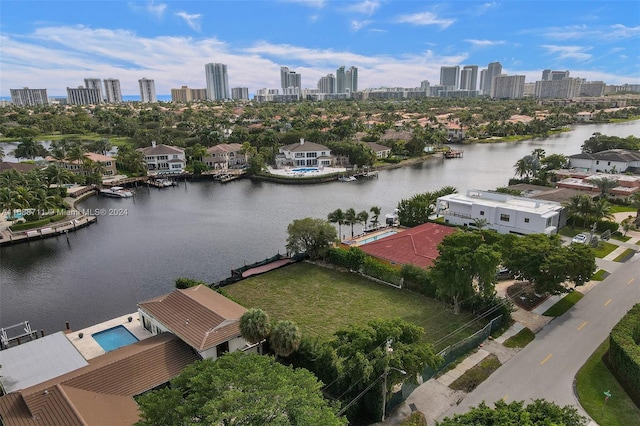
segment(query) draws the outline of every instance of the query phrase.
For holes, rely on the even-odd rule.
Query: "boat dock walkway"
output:
[[[207,171],[202,173],[202,176],[212,176],[213,180],[218,181],[224,183],[241,178],[245,174],[245,170],[241,169],[219,169],[217,170],[213,170]]]
[[[444,152],[444,158],[448,159],[455,158],[462,158],[463,156],[464,151],[462,150],[452,150]]]
[[[70,220],[67,220],[36,228],[22,231],[13,231],[8,228],[0,230],[0,246],[13,244],[53,237],[60,235],[65,235],[76,230],[87,226],[92,223],[97,222],[97,217],[79,214]]]

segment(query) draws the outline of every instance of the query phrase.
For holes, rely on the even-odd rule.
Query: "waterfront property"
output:
[[[168,331],[178,336],[195,350],[203,358],[210,358],[214,359],[229,351],[244,350],[254,350],[250,344],[240,336],[239,319],[246,310],[245,308],[203,285],[181,290],[176,290],[166,295],[138,304],[138,311],[143,327],[153,334],[158,334]]]
[[[209,167],[216,169],[226,169],[234,167],[242,166],[246,164],[246,158],[242,152],[242,145],[235,143],[230,144],[219,144],[207,149],[207,154],[202,161]]]
[[[604,179],[611,181],[612,185],[607,191],[610,195],[626,197],[635,193],[640,192],[640,175],[601,173],[584,172],[571,169],[573,170],[565,170],[553,171],[560,180],[555,184],[559,188],[563,188],[572,189],[577,191],[591,193],[592,196],[599,195],[602,191],[597,182]]]
[[[427,223],[405,230],[402,232],[390,234],[389,231],[383,234],[383,238],[370,241],[365,240],[365,244],[360,246],[360,249],[369,255],[393,266],[401,266],[405,264],[409,264],[420,267],[425,268],[432,266],[439,254],[437,246],[443,239],[446,236],[456,232],[456,228],[433,223]]]
[[[276,167],[295,166],[318,166],[331,167],[334,163],[334,158],[331,154],[331,150],[326,146],[311,142],[306,142],[301,138],[299,143],[289,145],[279,148],[279,153],[276,157]]]
[[[625,172],[637,173],[640,169],[640,151],[636,151],[620,149],[610,149],[594,153],[583,153],[572,155],[568,157],[570,165],[573,168],[582,171],[594,173],[598,172],[613,173],[627,173]]]
[[[480,220],[486,221],[483,227],[502,233],[526,234],[543,233],[548,235],[557,233],[558,229],[563,226],[566,221],[563,212],[563,208],[559,203],[509,195],[500,193],[477,190],[469,190],[464,194],[456,193],[437,198],[436,206],[436,216],[443,216],[445,223],[462,226],[476,227]]]
[[[158,146],[154,140],[152,146],[138,149],[144,154],[144,160],[147,166],[148,171],[154,174],[177,173],[182,173],[186,166],[186,157],[183,149],[177,147],[160,144]]]
[[[117,175],[116,163],[115,158],[91,152],[88,152],[83,154],[85,158],[101,165],[102,167],[102,177],[109,177]],[[86,167],[80,160],[62,160],[56,159],[48,155],[45,159],[48,163],[56,164],[78,175],[82,175],[86,176],[91,174],[91,169]]]

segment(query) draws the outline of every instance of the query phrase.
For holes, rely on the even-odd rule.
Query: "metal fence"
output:
[[[458,342],[447,347],[438,353],[438,356],[442,357],[443,363],[436,369],[427,366],[420,375],[423,383],[429,380],[439,373],[446,369],[450,364],[466,353],[477,347],[489,337],[491,333],[501,327],[503,320],[502,315],[493,319],[480,330],[468,337]],[[400,390],[392,395],[388,400],[386,406],[386,412],[390,412],[407,398],[420,384],[412,381],[406,381]]]

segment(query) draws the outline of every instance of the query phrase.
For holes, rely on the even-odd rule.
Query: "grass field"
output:
[[[615,250],[618,246],[614,244],[606,242],[607,241],[599,241],[598,245],[597,247],[593,249],[595,256],[599,258],[603,258]]]
[[[579,401],[587,413],[601,426],[623,426],[640,424],[640,410],[631,400],[608,369],[602,360],[602,356],[608,351],[609,345],[608,337],[591,356],[579,371],[576,377],[576,388]],[[604,391],[610,391],[612,396],[604,405]]]
[[[370,320],[378,318],[394,318],[399,317],[423,327],[426,333],[425,339],[439,349],[458,341],[481,328],[486,322],[476,322],[471,326],[457,332],[445,340],[439,341],[474,318],[470,315],[454,315],[451,310],[446,309],[442,303],[418,294],[376,283],[354,274],[341,272],[305,263],[298,263],[262,275],[244,280],[224,288],[225,292],[244,307],[257,307],[263,309],[274,319],[289,319],[297,323],[304,334],[329,338],[336,330],[352,325],[364,325]]]
[[[545,316],[557,317],[562,315],[577,303],[584,295],[577,291],[569,293],[561,299],[555,304],[545,311],[542,315]]]
[[[524,348],[528,344],[535,339],[535,335],[530,329],[525,327],[516,334],[506,340],[503,344],[505,347],[514,348]]]

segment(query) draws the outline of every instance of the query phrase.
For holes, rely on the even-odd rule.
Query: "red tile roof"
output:
[[[455,228],[433,223],[426,223],[394,235],[377,240],[359,247],[366,253],[370,255],[399,265],[410,264],[425,268],[432,266],[435,260],[439,255],[437,247],[444,237],[457,231]]]
[[[163,324],[164,326],[198,351],[203,351],[219,344],[240,336],[239,319],[247,309],[205,286],[200,285],[182,290],[178,290],[163,296],[138,304],[139,308]]]

